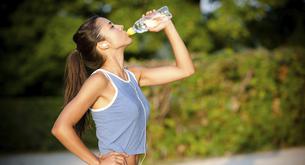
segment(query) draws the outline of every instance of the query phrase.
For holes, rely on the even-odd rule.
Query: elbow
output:
[[[55,136],[57,136],[59,134],[60,130],[58,127],[53,126],[53,128],[51,130],[51,134]]]
[[[184,72],[183,78],[185,78],[189,77],[195,73],[194,71],[186,71],[188,72]]]
[[[55,123],[52,129],[51,130],[52,135],[54,135],[56,137],[64,133],[65,131],[65,127],[63,125],[57,124]]]
[[[186,72],[186,75],[187,77],[193,75],[195,72],[195,67],[194,66]]]
[[[195,69],[194,68],[189,72],[189,76],[193,75],[195,73]]]

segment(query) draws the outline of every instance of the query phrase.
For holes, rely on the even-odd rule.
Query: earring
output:
[[[101,48],[105,49],[109,48],[108,44],[104,43],[101,45]]]

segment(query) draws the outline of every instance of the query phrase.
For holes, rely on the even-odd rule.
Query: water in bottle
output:
[[[156,26],[160,23],[167,21],[172,18],[172,14],[170,13],[168,7],[166,6],[164,6],[162,7],[156,11],[143,17],[136,21],[134,25],[126,31],[130,35],[132,35],[136,33],[143,33],[147,31],[149,31],[147,30]]]

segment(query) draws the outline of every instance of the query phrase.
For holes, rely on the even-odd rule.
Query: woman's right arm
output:
[[[100,95],[101,91],[103,91],[106,87],[108,82],[103,74],[94,74],[85,81],[77,95],[66,105],[60,114],[55,122],[53,127],[51,131],[54,136],[70,151],[76,155],[81,159],[87,163],[91,165],[100,164],[100,159],[86,147],[73,128],[86,112],[88,109]]]

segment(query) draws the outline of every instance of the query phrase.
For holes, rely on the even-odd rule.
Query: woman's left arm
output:
[[[136,75],[138,82],[140,86],[148,86],[164,84],[178,80],[187,77],[191,75],[195,72],[195,68],[189,53],[183,41],[177,31],[172,21],[170,19],[164,27],[157,27],[149,30],[153,32],[157,32],[163,30],[169,41],[171,45],[175,58],[175,64],[173,65],[157,67],[147,68],[149,67],[136,66],[132,66],[128,68]]]

